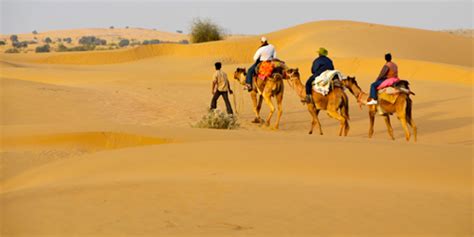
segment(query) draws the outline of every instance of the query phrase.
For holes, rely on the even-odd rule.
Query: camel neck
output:
[[[299,77],[298,78],[294,80],[294,89],[298,96],[301,96],[299,97],[304,98],[306,93],[305,92],[305,88],[301,81]]]

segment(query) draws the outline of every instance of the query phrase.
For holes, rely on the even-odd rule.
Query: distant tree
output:
[[[127,39],[122,39],[121,41],[120,39],[119,46],[121,47],[125,47],[129,45],[130,43],[131,42]]]
[[[129,26],[124,27],[127,29],[129,29]]]
[[[109,29],[114,29],[114,26],[110,26]]]
[[[176,30],[177,33],[182,34],[184,32],[181,30]]]
[[[36,47],[35,52],[38,53],[43,53],[50,52],[50,48],[49,44],[44,44],[46,45]]]
[[[39,33],[35,30],[33,30],[32,33],[36,35],[37,34]]]
[[[68,37],[67,38],[63,38],[63,41],[70,44],[72,43],[72,38]]]
[[[10,39],[12,42],[17,42],[18,40],[18,36],[16,35],[12,35],[11,34]]]
[[[189,44],[189,41],[185,39],[182,40],[178,42],[181,44]]]
[[[46,37],[44,40],[44,42],[48,44],[52,43],[52,39],[50,37]]]
[[[213,41],[222,40],[224,36],[224,32],[222,28],[221,27],[214,23],[209,19],[205,19],[195,18],[192,23],[191,28],[191,40],[193,43],[197,43]]]

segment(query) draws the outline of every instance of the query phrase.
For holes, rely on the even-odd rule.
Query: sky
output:
[[[452,1],[427,0],[409,1],[391,1],[387,0],[371,1],[348,0],[342,1],[270,1],[266,0],[254,1],[231,1],[227,0],[215,1],[185,1],[179,0],[171,1],[149,0],[101,0],[97,1],[87,0],[0,0],[0,34],[28,33],[34,30],[41,31],[80,28],[106,28],[110,26],[118,27],[139,27],[174,32],[178,30],[189,32],[190,25],[193,19],[197,17],[210,19],[225,29],[228,34],[262,34],[312,21],[325,20],[350,20],[390,25],[434,30],[468,28],[472,28],[473,14],[474,9],[472,0]]]

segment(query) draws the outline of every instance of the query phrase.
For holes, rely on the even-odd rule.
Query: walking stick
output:
[[[238,116],[239,114],[239,112],[237,108],[236,96],[235,91],[236,93],[235,86],[235,80],[233,83],[233,87],[234,89],[232,94],[233,98],[233,102],[235,111]]]

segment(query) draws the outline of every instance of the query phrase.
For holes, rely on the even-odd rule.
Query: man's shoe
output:
[[[306,103],[312,103],[313,102],[312,97],[311,95],[307,95],[306,98]]]
[[[250,84],[246,84],[246,88],[245,89],[249,92],[253,91],[252,90],[252,85]]]
[[[377,105],[378,104],[377,100],[372,99],[372,101],[371,99],[368,103],[367,101],[367,105]]]

